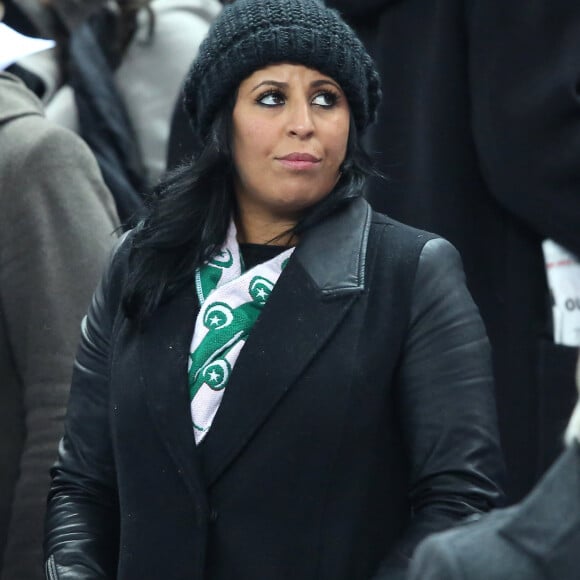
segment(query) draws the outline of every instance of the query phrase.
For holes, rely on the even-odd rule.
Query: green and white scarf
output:
[[[210,428],[221,401],[231,372],[252,328],[264,306],[294,248],[290,248],[272,259],[244,272],[239,247],[236,238],[236,228],[232,221],[229,228],[225,245],[214,258],[196,271],[196,290],[200,305],[190,349],[190,356],[188,368],[191,413],[196,443],[200,443]]]

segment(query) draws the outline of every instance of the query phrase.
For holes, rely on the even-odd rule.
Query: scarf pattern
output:
[[[191,343],[188,370],[191,414],[196,444],[201,442],[210,428],[221,401],[232,370],[252,328],[257,320],[294,248],[290,248],[277,256],[244,272],[239,246],[236,239],[236,228],[232,221],[229,228],[225,245],[218,254],[196,271],[196,290],[200,306]]]

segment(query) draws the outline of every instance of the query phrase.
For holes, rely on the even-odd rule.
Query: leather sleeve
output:
[[[466,287],[459,255],[452,245],[443,239],[433,239],[424,246],[419,260],[414,287],[409,328],[399,375],[399,404],[409,460],[409,493],[412,509],[411,521],[401,542],[384,563],[376,577],[392,580],[405,577],[405,569],[416,545],[428,534],[450,527],[468,515],[489,510],[500,502],[503,495],[497,483],[503,479],[503,464],[498,435],[489,344],[478,310]]]
[[[51,471],[52,481],[48,501],[45,531],[45,545],[46,577],[73,580],[115,578],[117,565],[119,522],[115,467],[110,434],[109,415],[109,373],[114,319],[120,303],[120,270],[118,266],[125,246],[121,246],[95,292],[87,315],[82,322],[81,339],[74,367],[64,435],[60,443],[57,462]]]

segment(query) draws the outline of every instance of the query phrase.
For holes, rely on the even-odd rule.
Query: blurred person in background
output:
[[[552,320],[552,298],[548,289],[542,245],[546,237],[580,257],[580,4],[575,0],[543,0],[527,3],[492,0],[327,0],[327,4],[338,8],[365,39],[380,72],[385,96],[377,124],[370,132],[368,145],[378,156],[378,167],[389,179],[388,184],[374,182],[368,188],[367,197],[375,209],[411,225],[446,237],[458,248],[464,262],[468,286],[484,320],[492,346],[501,439],[508,471],[507,492],[509,501],[518,501],[559,454],[561,435],[577,398],[574,380],[576,348],[559,337]]]
[[[92,1],[48,0],[49,6],[68,34],[62,57],[66,72],[65,84],[46,105],[47,117],[79,133],[87,142],[96,156],[107,184],[114,195],[121,220],[127,226],[132,223],[131,218],[142,208],[142,195],[156,184],[166,167],[167,145],[171,116],[186,73],[211,22],[221,11],[219,0],[118,0],[114,2]]]
[[[58,43],[54,50],[22,59],[15,66],[20,68],[19,74],[42,99],[48,118],[80,134],[90,146],[98,161],[105,180],[115,199],[122,222],[127,228],[142,207],[142,197],[158,180],[166,167],[166,162],[170,121],[185,75],[211,22],[222,9],[219,0],[120,0],[107,2],[103,0],[8,0],[10,20],[25,33],[36,30],[39,36],[53,39]]]
[[[39,580],[42,576],[42,531],[50,469],[62,430],[74,356],[82,316],[116,237],[114,233],[118,223],[113,200],[104,183],[93,155],[78,136],[46,120],[40,102],[16,76],[0,71],[0,423],[2,430],[0,441],[0,577],[4,580]],[[0,70],[22,55],[13,42],[12,31],[2,28],[0,34]]]

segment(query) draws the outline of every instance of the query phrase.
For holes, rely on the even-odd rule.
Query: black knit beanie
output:
[[[214,116],[226,99],[236,91],[240,83],[254,72],[271,64],[286,62],[303,65],[317,70],[338,82],[347,97],[357,128],[361,133],[374,121],[381,96],[379,74],[360,40],[335,10],[329,9],[319,0],[238,0],[226,7],[213,24],[205,40],[201,44],[198,55],[191,68],[184,86],[185,106],[190,116],[194,132],[199,139],[204,139]]]

